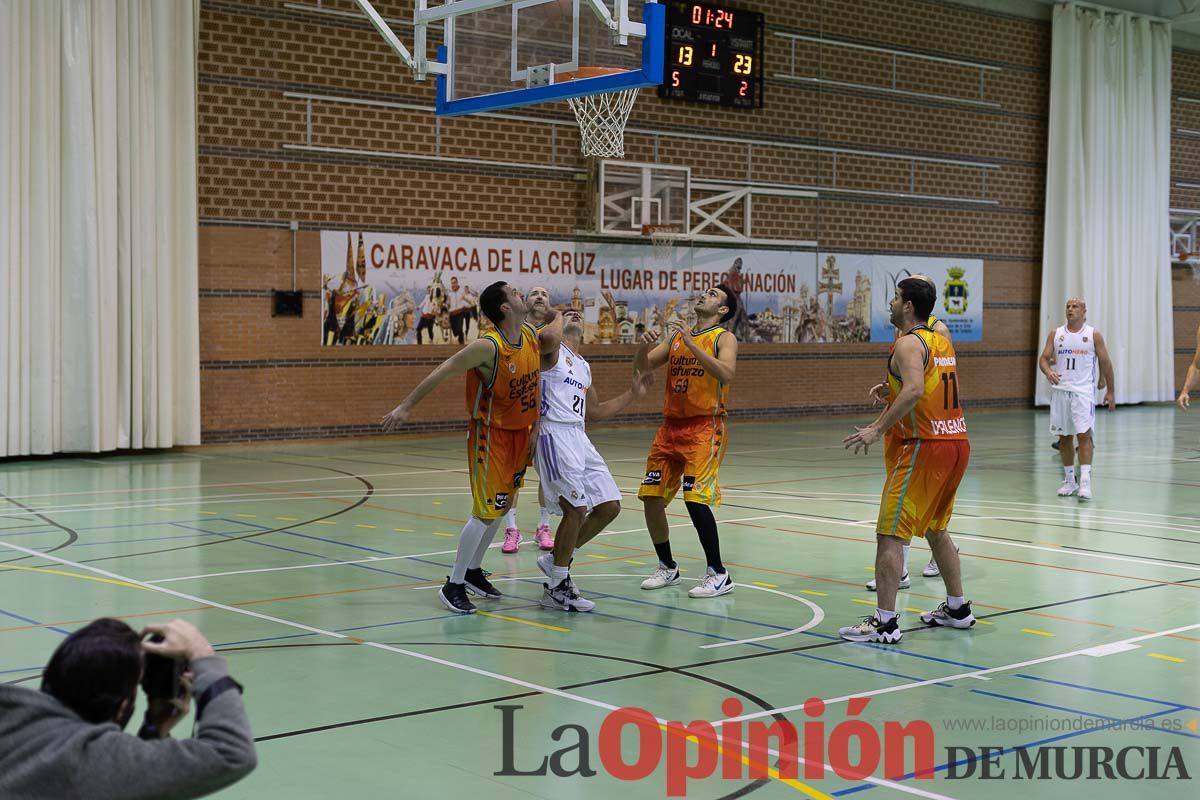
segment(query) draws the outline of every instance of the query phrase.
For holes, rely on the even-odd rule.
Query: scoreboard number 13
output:
[[[682,100],[742,108],[761,108],[763,104],[764,71],[762,67],[764,15],[758,12],[744,11],[716,4],[686,0],[667,0],[666,81],[659,87],[658,96],[670,100]]]

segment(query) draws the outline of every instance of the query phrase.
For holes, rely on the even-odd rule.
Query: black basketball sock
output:
[[[654,547],[660,562],[673,570],[677,565],[672,556],[672,552],[669,540],[661,543],[654,543]]]
[[[697,531],[701,545],[705,553],[707,564],[715,573],[722,573],[726,571],[721,561],[720,548],[716,522],[710,507],[701,503],[686,502],[686,506],[693,523]]]

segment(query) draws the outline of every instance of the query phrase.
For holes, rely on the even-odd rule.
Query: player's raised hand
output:
[[[643,333],[639,343],[643,345],[651,346],[657,343],[660,339],[661,335],[657,329],[647,329]]]
[[[668,331],[673,335],[677,335],[681,336],[685,343],[691,342],[692,336],[685,320],[678,318],[674,318],[668,322]]]
[[[390,432],[397,429],[408,420],[412,410],[402,403],[382,418],[381,423],[384,432]]]
[[[872,387],[869,393],[869,397],[873,400],[873,405],[887,402],[888,387],[886,383],[879,383]]]
[[[645,396],[649,387],[653,385],[654,381],[654,373],[647,371],[640,373],[635,373],[632,382],[631,391],[635,398]]]
[[[879,439],[879,431],[872,424],[864,427],[855,426],[855,433],[842,439],[846,449],[853,447],[856,455],[861,449],[864,454],[868,453],[869,446]]]

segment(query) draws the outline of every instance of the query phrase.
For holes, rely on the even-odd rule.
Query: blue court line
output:
[[[4,609],[0,609],[0,613],[9,617],[28,624],[41,626],[43,623],[33,619],[8,611]],[[48,626],[48,629],[69,636],[70,632],[58,627]]]
[[[1037,747],[1059,741],[1113,728],[1119,726],[1143,721],[1169,715],[1185,709],[1182,706],[1169,709],[1138,717],[1118,720],[1107,725],[1099,726],[1080,731],[1075,731],[1044,739],[995,751],[992,755],[1004,755],[1020,748],[1026,748]],[[831,793],[835,797],[839,797],[876,788],[875,784],[865,783],[858,786]],[[970,759],[962,759],[957,761],[944,763],[933,768],[934,772],[947,770],[951,766],[967,763]],[[908,773],[899,778],[889,779],[897,782],[908,780],[915,777],[915,773]]]
[[[996,693],[973,688],[972,692],[983,695],[1050,709],[1117,722],[1119,722],[1120,718],[1102,714],[1045,703],[1038,701]],[[1171,733],[1184,736],[1189,738],[1200,739],[1200,734],[1195,734],[1167,729],[1162,729],[1162,732]],[[1161,730],[1155,727],[1155,731]],[[1178,710],[1183,710],[1181,706]]]
[[[73,548],[77,547],[94,546],[110,544],[116,544],[135,543],[176,539],[195,538],[202,536],[214,536],[219,534],[208,532],[196,532],[196,533],[168,536],[149,537],[128,539],[112,540],[94,542],[88,541],[72,543]]]
[[[328,561],[329,557],[324,555],[268,543],[251,540],[243,540],[248,544],[274,549]],[[404,577],[423,582],[429,582],[431,578],[403,573],[370,566],[365,564],[348,564],[347,566],[390,575]],[[221,536],[232,541],[242,541],[237,534],[205,530],[181,523],[169,523],[175,526]]]
[[[401,555],[394,552],[367,547],[338,540],[300,533],[289,529],[283,529],[275,531],[269,526],[264,526],[239,520],[217,517],[212,520],[226,522],[265,531],[269,530],[297,537],[338,545],[376,554],[391,556]]]
[[[24,530],[13,532],[0,534],[0,536],[5,538],[9,537],[35,535],[41,535],[60,532],[60,529],[50,526],[45,526],[43,530]]]
[[[1082,685],[1020,673],[1016,673],[1015,677],[1077,689],[1144,701],[1162,705],[1177,706],[1190,710],[1200,711],[1200,707],[1185,704],[1171,701],[1167,701],[1121,692]]]
[[[372,628],[388,627],[428,621],[454,619],[465,616],[448,612],[436,616],[406,620],[402,620],[336,629],[333,632],[344,633]],[[217,644],[213,648],[229,647],[240,645],[311,637],[321,635],[314,633],[301,633],[228,642]],[[527,604],[522,604],[495,609],[496,612],[510,611],[531,607]]]
[[[0,674],[10,674],[24,672],[29,672],[40,671],[44,669],[44,666],[33,667],[10,669],[0,670]]]

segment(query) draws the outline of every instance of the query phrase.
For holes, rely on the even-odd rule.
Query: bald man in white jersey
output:
[[[1073,297],[1066,301],[1066,323],[1049,334],[1039,361],[1039,368],[1051,385],[1050,410],[1051,418],[1050,429],[1059,439],[1064,478],[1057,493],[1061,497],[1076,495],[1080,501],[1092,500],[1091,471],[1093,452],[1093,430],[1095,419],[1095,394],[1098,374],[1105,389],[1104,403],[1111,411],[1115,410],[1113,366],[1101,333],[1086,323],[1086,305],[1081,298]],[[1080,475],[1077,483],[1073,464],[1077,440],[1080,464]]]
[[[553,552],[539,556],[536,563],[549,580],[544,586],[542,606],[570,612],[591,611],[595,603],[580,596],[570,577],[569,567],[576,551],[603,530],[619,514],[621,494],[607,466],[585,433],[585,421],[609,418],[625,408],[636,398],[645,395],[647,383],[653,380],[652,373],[635,374],[630,388],[617,397],[601,402],[593,386],[590,365],[579,353],[583,340],[583,318],[577,310],[563,311],[564,325],[562,342],[556,351],[541,355],[541,405],[535,461],[545,505],[557,507],[564,516],[555,535]]]

